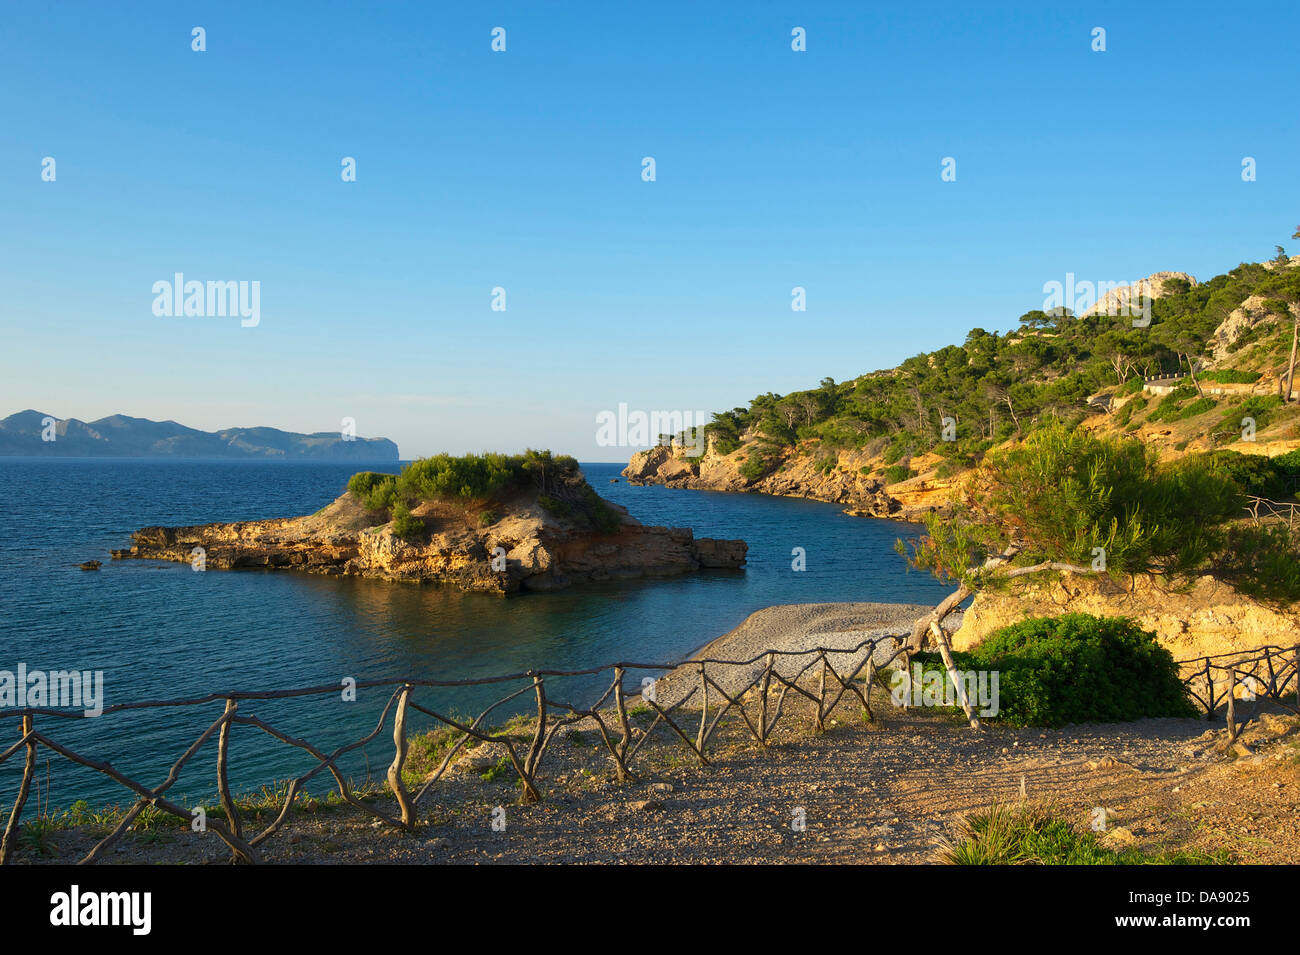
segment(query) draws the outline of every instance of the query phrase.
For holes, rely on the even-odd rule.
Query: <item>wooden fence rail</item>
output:
[[[1300,714],[1300,645],[1287,648],[1271,645],[1244,651],[1232,651],[1179,662],[1191,698],[1203,708],[1207,719],[1213,719],[1220,705],[1224,706],[1229,730],[1235,739],[1238,728],[1238,705],[1242,702],[1255,704],[1254,713],[1267,700]]]
[[[765,651],[748,660],[701,659],[674,664],[622,662],[581,670],[534,670],[489,678],[454,680],[387,679],[357,682],[356,688],[392,691],[372,731],[327,753],[306,740],[294,737],[248,712],[248,703],[339,694],[337,685],[273,691],[229,691],[184,699],[124,703],[105,707],[99,717],[131,711],[197,707],[220,701],[223,711],[175,760],[163,781],[152,788],[128,776],[109,763],[89,758],[56,741],[44,728],[47,723],[88,718],[83,711],[33,707],[0,711],[0,727],[18,721],[17,739],[0,753],[0,765],[22,751],[25,755],[21,781],[0,842],[0,865],[10,861],[17,843],[22,813],[30,794],[40,747],[113,780],[131,792],[135,800],[116,826],[81,859],[82,864],[98,862],[149,806],[193,824],[200,815],[166,797],[194,756],[215,736],[217,740],[216,790],[225,821],[203,818],[204,824],[229,847],[233,862],[258,863],[260,846],[282,828],[297,797],[314,778],[328,771],[343,801],[393,828],[413,830],[419,806],[470,740],[499,745],[516,774],[524,803],[543,799],[539,772],[558,732],[585,719],[594,723],[619,781],[632,779],[635,758],[658,727],[678,738],[702,766],[709,763],[708,746],[724,717],[736,716],[761,747],[786,714],[786,697],[804,698],[814,706],[813,731],[824,731],[826,719],[846,697],[858,700],[867,719],[874,719],[870,694],[883,669],[906,655],[907,634],[870,637],[853,646]],[[230,743],[235,726],[252,728],[313,758],[316,765],[288,782],[278,814],[259,832],[249,834],[229,784]],[[1267,647],[1246,653],[1222,654],[1181,662],[1189,692],[1212,718],[1219,703],[1233,700],[1233,690],[1251,680],[1250,696],[1282,701],[1293,681],[1300,711],[1300,648]],[[394,755],[385,775],[397,807],[396,816],[357,798],[339,765],[341,758],[380,737],[392,713]],[[408,715],[413,710],[452,730],[454,738],[438,765],[414,794],[408,791],[403,773],[409,750]],[[520,683],[470,720],[442,712],[416,693],[423,691]],[[640,703],[655,714],[647,729],[634,730],[625,682],[633,671],[671,673],[671,703],[652,692],[640,694]],[[493,712],[531,692],[537,715],[526,747],[506,732],[493,731],[487,722]],[[547,687],[563,678],[596,677],[608,673],[611,681],[593,702],[582,705],[554,698]],[[700,718],[693,731],[684,724],[682,709],[694,701]],[[1229,725],[1235,725],[1235,712],[1230,704]]]
[[[258,848],[283,826],[298,795],[313,778],[328,771],[343,801],[390,827],[413,830],[418,807],[470,740],[500,745],[518,778],[524,803],[542,799],[539,775],[543,760],[558,732],[584,719],[594,722],[619,780],[633,779],[633,760],[660,726],[680,739],[703,766],[708,764],[707,747],[724,716],[735,713],[762,747],[783,716],[786,697],[792,691],[816,704],[816,730],[846,696],[858,699],[868,719],[873,719],[869,688],[884,667],[906,651],[903,635],[868,638],[853,646],[766,651],[748,660],[704,659],[675,664],[624,662],[581,670],[537,670],[480,679],[446,680],[391,679],[356,682],[356,689],[392,690],[373,731],[328,753],[248,713],[247,703],[338,694],[338,685],[274,691],[230,691],[183,699],[133,702],[104,707],[98,718],[131,711],[198,707],[220,701],[224,710],[175,761],[163,782],[152,788],[122,773],[108,762],[92,759],[56,741],[42,727],[49,721],[87,719],[85,712],[38,707],[0,711],[0,725],[19,720],[18,740],[0,753],[0,765],[21,751],[26,754],[21,783],[0,843],[0,865],[11,860],[41,748],[109,778],[131,792],[135,799],[116,827],[81,859],[82,864],[99,861],[150,805],[193,825],[199,815],[165,796],[198,751],[215,736],[217,740],[216,790],[225,821],[203,817],[203,823],[230,848],[233,862],[259,862]],[[230,744],[234,726],[251,727],[314,758],[315,766],[289,781],[277,816],[259,832],[248,834],[229,783]],[[394,754],[385,777],[398,809],[395,816],[356,797],[338,760],[381,736],[391,713]],[[414,794],[408,791],[403,773],[409,750],[408,715],[413,710],[452,730],[455,737],[439,764]],[[634,729],[625,681],[633,671],[675,672],[698,675],[698,685],[674,693],[675,701],[660,703],[655,693],[641,693],[639,702],[655,714],[648,729]],[[416,691],[521,683],[470,720],[440,711]],[[536,719],[527,746],[504,732],[494,732],[486,723],[493,713],[531,691],[536,705]],[[580,705],[553,697],[547,687],[564,678],[595,677],[610,673],[610,685],[591,703]],[[685,728],[679,711],[693,701],[699,708],[699,724],[692,733]],[[801,678],[820,663],[820,685],[816,693],[798,684]],[[866,690],[855,682],[866,669]],[[836,665],[831,658],[846,658],[848,663]],[[757,688],[758,700],[745,700]]]
[[[1266,520],[1274,520],[1285,523],[1289,531],[1294,529],[1300,522],[1300,504],[1288,502],[1279,502],[1256,496],[1247,496],[1245,510],[1252,520],[1257,525]]]

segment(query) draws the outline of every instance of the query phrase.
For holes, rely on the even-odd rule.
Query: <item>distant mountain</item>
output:
[[[0,420],[0,456],[242,458],[285,460],[334,460],[397,461],[400,455],[396,443],[385,438],[356,438],[345,441],[340,432],[295,433],[264,427],[226,429],[213,433],[190,428],[171,421],[160,422],[117,414],[90,422],[60,418],[33,410],[25,410]],[[47,419],[53,419],[53,440],[48,440]]]

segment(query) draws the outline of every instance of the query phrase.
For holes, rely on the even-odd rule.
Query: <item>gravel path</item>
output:
[[[709,668],[709,675],[731,694],[750,684],[766,665],[764,654],[770,650],[780,651],[774,663],[777,672],[788,678],[816,661],[815,654],[797,652],[819,648],[852,648],[874,638],[877,663],[884,663],[893,656],[902,639],[909,635],[914,621],[934,608],[926,605],[860,602],[777,605],[755,612],[733,630],[711,642],[696,653],[693,658],[729,661]],[[698,669],[684,666],[660,679],[656,685],[656,699],[663,705],[673,705],[698,689]],[[827,654],[831,665],[844,676],[853,671],[872,647],[868,646],[854,652]],[[951,629],[959,628],[962,614],[957,611],[944,622]]]

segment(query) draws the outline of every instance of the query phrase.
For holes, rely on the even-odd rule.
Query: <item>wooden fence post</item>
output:
[[[533,738],[524,765],[529,777],[525,784],[526,790],[535,775],[538,763],[541,757],[547,723],[547,712],[543,678],[534,671],[532,675],[537,711],[537,722]]]
[[[631,727],[626,704],[626,700],[623,689],[623,681],[625,677],[625,669],[621,666],[615,666],[614,671],[614,693],[616,708],[622,734],[621,740],[617,743],[614,749],[617,777],[620,782],[627,782],[633,777],[626,765],[627,752],[631,739]]]
[[[1216,704],[1215,686],[1208,655],[1204,660],[1204,674],[1206,682],[1207,692],[1207,712],[1206,717],[1207,721],[1213,721]]]
[[[408,741],[406,735],[406,720],[409,697],[413,686],[406,683],[401,690],[394,719],[394,736],[395,754],[394,759],[387,772],[387,779],[401,812],[401,823],[404,829],[410,830],[414,828],[414,810],[402,777],[402,772],[408,750]]]
[[[229,788],[228,773],[229,740],[232,727],[232,720],[238,705],[236,699],[228,698],[225,703],[225,714],[230,718],[222,725],[219,735],[217,769],[220,804],[225,812],[232,834],[241,839],[243,838],[242,825],[238,810]]]
[[[696,747],[699,753],[703,755],[706,741],[708,708],[709,700],[708,682],[705,663],[701,662],[699,666],[702,700],[701,719],[697,735]]]
[[[7,863],[12,852],[21,813],[28,796],[32,779],[35,771],[37,746],[34,740],[28,740],[24,771],[17,796],[0,843],[0,866]],[[27,714],[22,717],[20,738],[27,737],[33,730],[33,715]]]
[[[825,730],[825,715],[823,711],[825,702],[827,668],[828,662],[824,651],[820,653],[821,663],[817,709],[814,731],[818,734],[823,734]]]
[[[761,684],[759,718],[759,742],[761,746],[767,747],[767,723],[768,699],[770,684],[774,661],[774,654],[769,651],[767,655],[766,669]]]
[[[1236,724],[1235,713],[1235,692],[1237,674],[1235,668],[1229,670],[1229,682],[1226,705],[1226,717],[1229,734],[1228,743],[1235,741],[1239,732]]]

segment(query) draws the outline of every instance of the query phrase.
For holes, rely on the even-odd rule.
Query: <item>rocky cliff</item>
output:
[[[606,503],[619,516],[617,527],[606,533],[591,527],[577,515],[554,514],[538,504],[535,493],[523,492],[486,510],[452,502],[424,501],[411,511],[425,525],[426,533],[409,540],[397,536],[387,514],[370,511],[349,491],[313,516],[181,527],[147,527],[133,533],[131,548],[111,552],[114,559],[147,558],[194,563],[201,560],[205,569],[253,568],[298,570],[331,575],[352,575],[392,580],[445,582],[465,590],[505,594],[523,590],[548,591],[577,583],[680,574],[709,568],[732,569],[743,567],[748,544],[740,540],[695,539],[691,529],[644,526],[622,508]]]
[[[728,454],[719,453],[711,441],[704,454],[692,457],[681,447],[657,446],[634,454],[622,474],[634,485],[657,484],[673,487],[725,491],[742,491],[817,500],[837,504],[853,515],[912,520],[946,505],[948,482],[911,479],[891,486],[867,473],[878,460],[862,452],[840,450],[832,455],[799,454],[796,449],[788,449],[772,471],[753,480],[740,472],[749,452],[748,445]]]
[[[980,592],[973,600],[953,638],[954,649],[967,650],[995,631],[1030,617],[1044,617],[1076,612],[1107,616],[1128,616],[1157,635],[1158,641],[1180,659],[1255,648],[1269,644],[1290,647],[1300,645],[1300,615],[1293,610],[1268,607],[1210,576],[1199,577],[1186,589],[1172,589],[1149,577],[1139,577],[1121,584],[1104,575],[1065,574],[1055,578],[1028,579],[1005,592]]]

